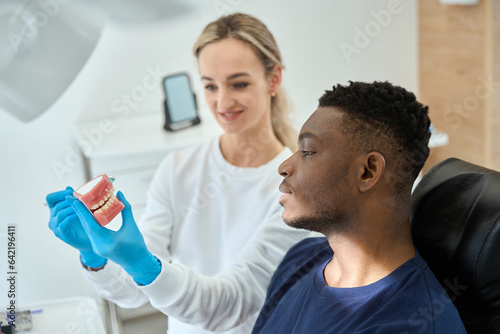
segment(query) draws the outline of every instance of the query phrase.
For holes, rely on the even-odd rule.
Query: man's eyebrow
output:
[[[239,72],[228,76],[226,79],[226,80],[230,80],[243,76],[249,76],[251,75],[245,72]],[[206,76],[202,76],[201,79],[202,80],[214,81],[214,79]]]
[[[312,139],[321,142],[323,141],[318,136],[311,132],[303,132],[299,134],[298,141],[299,143],[305,140],[306,139]]]

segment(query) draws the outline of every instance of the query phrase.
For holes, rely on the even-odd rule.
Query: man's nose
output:
[[[278,173],[282,176],[284,177],[289,176],[291,175],[293,171],[292,164],[292,158],[295,156],[293,155],[290,157],[282,162],[278,168]]]

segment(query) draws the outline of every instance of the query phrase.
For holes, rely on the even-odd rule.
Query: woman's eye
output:
[[[216,89],[216,86],[214,85],[209,84],[205,86],[205,89],[209,91],[212,91]]]
[[[245,82],[238,82],[240,83],[236,83],[232,86],[235,88],[240,89],[246,88],[249,84]]]
[[[308,151],[302,151],[302,154],[305,156],[309,156],[315,153],[316,152]]]

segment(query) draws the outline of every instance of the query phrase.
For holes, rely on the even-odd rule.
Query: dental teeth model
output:
[[[97,222],[103,227],[113,220],[124,207],[123,203],[114,196],[114,188],[110,180],[106,174],[104,174],[96,177],[87,183],[78,188],[73,194],[77,198],[80,200],[93,215]]]

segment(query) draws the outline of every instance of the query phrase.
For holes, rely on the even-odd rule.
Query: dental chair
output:
[[[451,158],[437,164],[426,173],[416,187],[412,195],[411,206],[411,226],[414,244],[454,303],[469,334],[500,334],[500,172],[488,169],[455,158]],[[437,318],[440,301],[435,301]]]

